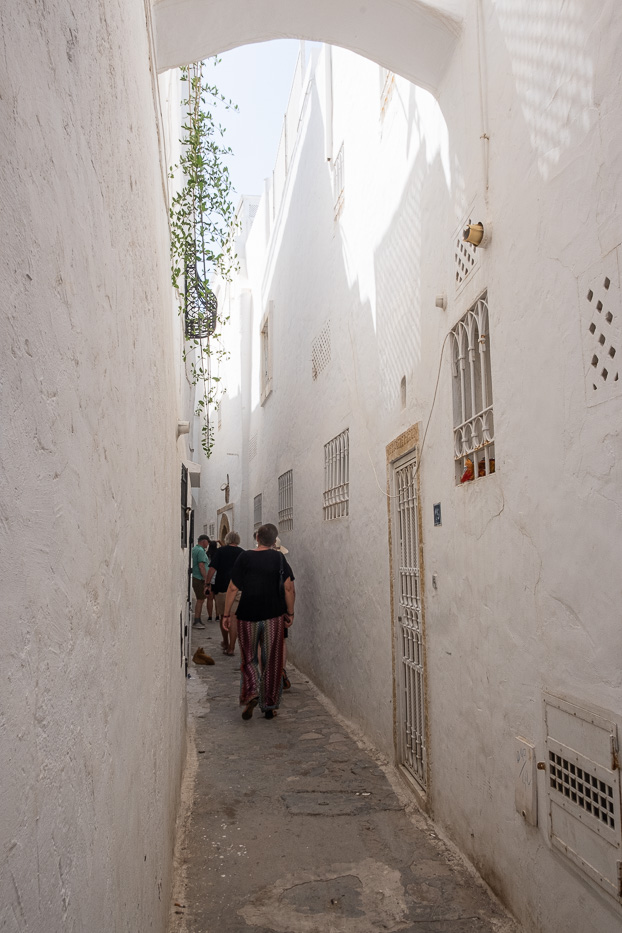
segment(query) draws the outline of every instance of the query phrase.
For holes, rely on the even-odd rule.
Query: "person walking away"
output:
[[[261,525],[257,532],[257,549],[244,551],[238,558],[233,568],[226,596],[223,623],[225,630],[229,630],[232,606],[238,590],[242,591],[238,611],[238,636],[242,661],[241,668],[240,704],[244,707],[242,718],[248,721],[258,703],[267,720],[272,719],[281,699],[283,666],[283,632],[293,624],[295,596],[292,570],[286,560],[273,549],[277,536],[277,529],[273,524]],[[260,650],[262,667],[260,675],[258,663]]]
[[[209,544],[209,538],[205,535],[200,535],[197,544],[193,547],[191,552],[192,572],[192,586],[196,599],[193,623],[193,627],[199,628],[203,629],[205,627],[201,620],[202,609],[205,598],[205,592],[208,568],[208,559],[205,547]]]
[[[240,594],[239,590],[231,607],[229,630],[224,629],[223,622],[226,594],[231,578],[231,571],[239,556],[245,552],[239,547],[240,537],[236,531],[230,531],[225,538],[225,544],[217,550],[213,558],[211,558],[206,583],[211,584],[214,595],[216,617],[220,619],[222,638],[221,646],[225,654],[233,657],[237,636],[237,610]]]

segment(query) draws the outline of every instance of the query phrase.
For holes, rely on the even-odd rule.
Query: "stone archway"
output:
[[[372,60],[434,93],[438,91],[462,31],[465,0],[376,0],[372,3],[359,0],[316,0],[312,4],[306,0],[152,0],[158,72],[202,59],[241,45],[279,38],[294,38],[314,40],[344,47]]]

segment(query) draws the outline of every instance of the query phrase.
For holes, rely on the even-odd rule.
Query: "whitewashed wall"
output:
[[[249,543],[254,495],[263,493],[263,521],[277,519],[277,476],[289,468],[294,471],[294,531],[283,535],[296,574],[298,602],[290,649],[300,667],[389,755],[395,753],[385,446],[412,425],[428,421],[444,337],[485,287],[489,297],[497,473],[479,482],[455,486],[453,458],[451,372],[446,349],[421,467],[430,771],[427,806],[530,931],[612,933],[622,923],[620,909],[552,851],[548,838],[545,774],[538,771],[538,827],[528,826],[515,808],[515,736],[523,735],[545,759],[543,692],[570,696],[587,708],[602,708],[619,726],[622,715],[620,671],[620,422],[622,396],[615,388],[596,405],[584,368],[586,282],[606,275],[619,282],[622,117],[616,60],[622,46],[622,24],[615,4],[485,2],[479,35],[475,4],[437,100],[401,79],[381,120],[379,68],[342,50],[332,49],[332,122],[324,58],[315,72],[281,212],[271,230],[269,200],[263,199],[245,250],[254,311],[244,319],[253,343],[237,413],[231,412],[227,452],[236,434],[247,479],[234,494]],[[347,426],[350,431],[350,516],[332,523],[322,522],[323,445]],[[454,233],[472,205],[494,234],[470,283],[456,293],[453,263]],[[261,405],[259,398],[259,325],[270,301],[272,305],[273,392]],[[335,223],[329,156],[345,143],[345,201]],[[315,382],[311,374],[311,343],[330,320],[332,361]],[[218,443],[207,475],[221,477],[226,453]],[[441,501],[443,526],[434,528],[432,505]],[[401,376],[407,379],[407,409],[400,409]],[[211,480],[202,508],[214,510]],[[435,297],[445,293],[448,310],[435,308]],[[243,456],[256,437],[257,455]],[[481,138],[490,136],[488,163]]]
[[[185,679],[180,657],[180,613],[185,611],[185,556],[180,547],[180,466],[185,450],[176,437],[177,419],[189,416],[181,398],[175,340],[179,325],[171,314],[165,167],[160,157],[146,8],[142,2],[85,4],[25,1],[0,11],[3,51],[0,63],[0,195],[3,224],[0,281],[4,311],[0,324],[0,528],[2,605],[0,707],[0,929],[33,933],[165,929],[171,878],[173,836],[185,742]]]

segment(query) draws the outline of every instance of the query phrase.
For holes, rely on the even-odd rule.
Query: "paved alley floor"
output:
[[[256,709],[252,721],[243,722],[237,700],[239,655],[232,659],[220,654],[218,625],[211,624],[193,639],[217,661],[212,667],[190,665],[189,696],[190,750],[184,790],[185,814],[178,841],[170,933],[450,933],[516,933],[520,930],[461,859],[437,834],[433,824],[414,807],[410,793],[390,768],[384,768],[365,745],[350,735],[304,676],[289,668],[293,687],[285,693],[277,719],[266,721]]]

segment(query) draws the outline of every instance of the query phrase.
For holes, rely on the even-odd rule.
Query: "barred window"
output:
[[[484,293],[451,331],[454,426],[454,451],[456,483],[465,483],[495,472],[495,455],[490,353],[489,325],[487,293]]]
[[[204,533],[207,533],[211,541],[215,540],[216,534],[216,529],[215,522],[211,521],[209,525],[209,532],[206,528]]]
[[[349,515],[349,429],[347,429],[324,446],[325,462],[325,479],[323,501],[323,514],[324,520],[331,520]]]
[[[262,524],[262,493],[254,497],[254,530],[256,531]]]
[[[344,200],[344,147],[343,142],[333,164],[334,212],[334,216],[336,220],[342,211]]]
[[[293,471],[290,470],[278,477],[278,511],[279,531],[288,531],[293,529]]]
[[[272,354],[271,331],[273,302],[270,301],[267,311],[262,320],[260,331],[260,397],[262,405],[272,391]]]

